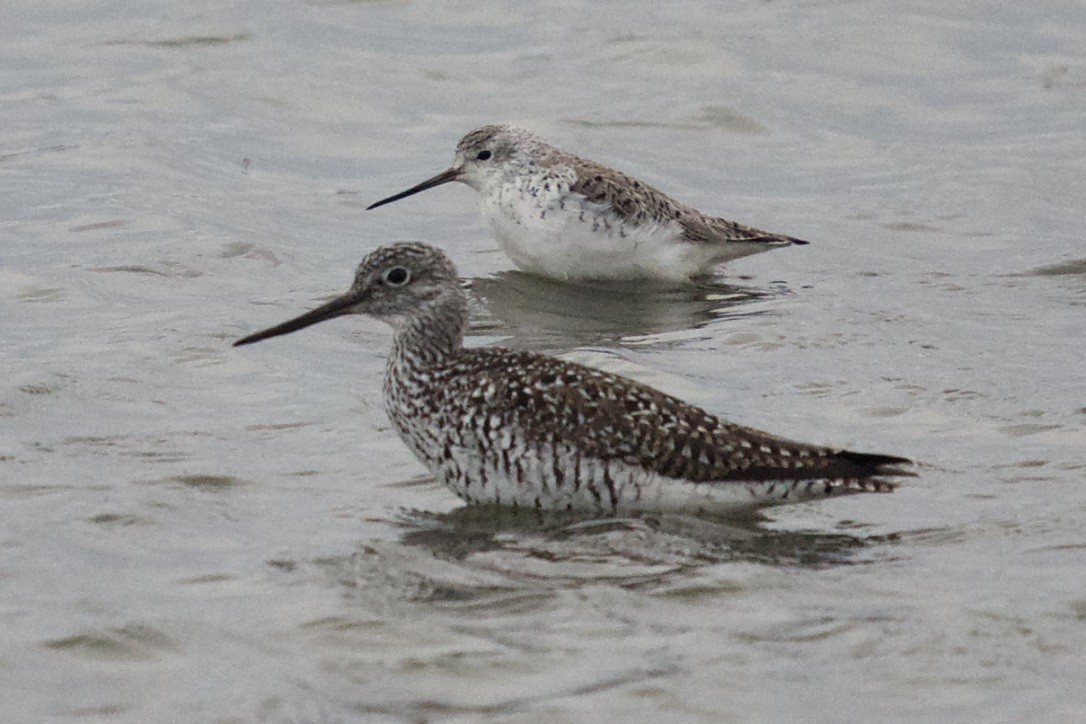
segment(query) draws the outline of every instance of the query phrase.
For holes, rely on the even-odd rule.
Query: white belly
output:
[[[613,279],[654,279],[685,281],[711,267],[713,261],[705,245],[689,243],[680,239],[681,227],[676,223],[636,225],[598,204],[590,203],[579,195],[571,194],[549,199],[527,196],[507,185],[498,193],[482,195],[481,208],[483,217],[501,248],[519,268],[527,272],[564,280]]]
[[[781,481],[695,483],[665,477],[619,461],[603,461],[575,454],[569,447],[545,445],[529,450],[503,447],[501,439],[496,439],[500,449],[481,454],[479,447],[448,446],[450,456],[425,460],[435,476],[469,504],[493,504],[554,511],[570,511],[595,515],[615,515],[644,512],[671,513],[735,513],[774,504],[802,502],[850,492],[828,480],[799,482]]]

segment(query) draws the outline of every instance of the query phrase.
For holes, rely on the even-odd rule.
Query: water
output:
[[[0,306],[0,601],[0,720],[316,721],[425,719],[715,721],[1022,720],[1079,721],[1086,717],[1086,567],[1086,273],[1083,202],[1086,192],[1086,9],[1079,3],[1044,0],[1026,5],[863,2],[553,4],[354,2],[6,4],[0,29]],[[472,340],[564,353],[636,374],[737,421],[795,438],[917,458],[921,475],[893,496],[860,496],[733,521],[667,517],[597,522],[542,521],[468,510],[430,481],[390,431],[378,397],[388,332],[374,321],[343,320],[241,351],[229,341],[297,314],[348,285],[353,267],[375,244],[407,237],[445,246],[472,282],[477,314]],[[446,167],[465,130],[489,121],[520,121],[566,148],[620,167],[709,212],[813,242],[736,262],[717,283],[691,290],[571,289],[517,275],[480,226],[471,190],[449,186],[368,214],[363,206]]]

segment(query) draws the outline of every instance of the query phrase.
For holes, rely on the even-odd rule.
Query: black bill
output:
[[[460,170],[453,166],[445,171],[404,191],[369,205],[366,210],[371,210],[378,207],[404,198],[434,187],[456,180],[460,174]]]
[[[359,294],[349,293],[336,298],[317,308],[293,319],[240,339],[233,343],[234,347],[246,345],[274,337],[294,332],[317,323],[350,313],[352,309],[360,300]]]

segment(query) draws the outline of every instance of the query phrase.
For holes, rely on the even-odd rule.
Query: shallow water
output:
[[[353,719],[822,721],[917,720],[1079,721],[1086,718],[1086,536],[1086,135],[1086,5],[1056,0],[950,9],[943,3],[841,2],[579,4],[345,2],[223,3],[9,2],[0,31],[0,181],[7,213],[0,227],[0,592],[0,720],[336,721]],[[778,509],[741,521],[665,517],[608,521],[539,520],[461,508],[397,442],[380,408],[380,379],[389,333],[371,320],[343,320],[240,351],[231,340],[291,316],[347,286],[354,266],[375,244],[406,237],[446,247],[471,281],[477,314],[472,340],[562,353],[635,374],[737,421],[794,438],[913,457],[921,475],[897,492]],[[365,205],[445,168],[462,132],[499,119],[522,122],[567,148],[618,166],[707,211],[813,242],[735,262],[714,282],[686,290],[570,288],[517,275],[483,231],[470,189],[449,186],[364,214]]]

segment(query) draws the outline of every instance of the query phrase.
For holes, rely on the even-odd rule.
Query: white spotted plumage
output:
[[[829,449],[783,439],[725,421],[680,400],[623,377],[551,357],[499,348],[463,349],[462,340],[468,317],[467,302],[451,262],[439,249],[418,243],[401,243],[377,249],[360,265],[351,291],[317,310],[239,341],[245,344],[296,330],[321,320],[349,313],[364,313],[391,322],[396,334],[386,369],[384,399],[387,413],[407,447],[445,484],[466,501],[603,514],[643,511],[728,511],[858,492],[889,492],[894,486],[886,478],[905,475],[903,458]],[[409,282],[394,288],[382,281],[390,269],[403,269]]]
[[[523,271],[564,280],[607,279],[655,279],[679,281],[710,273],[714,265],[773,248],[808,243],[800,239],[763,231],[705,214],[671,198],[651,186],[618,171],[558,149],[527,130],[506,125],[488,125],[470,132],[459,142],[452,168],[403,192],[369,205],[371,209],[446,182],[461,181],[479,192],[481,214],[501,248]]]

